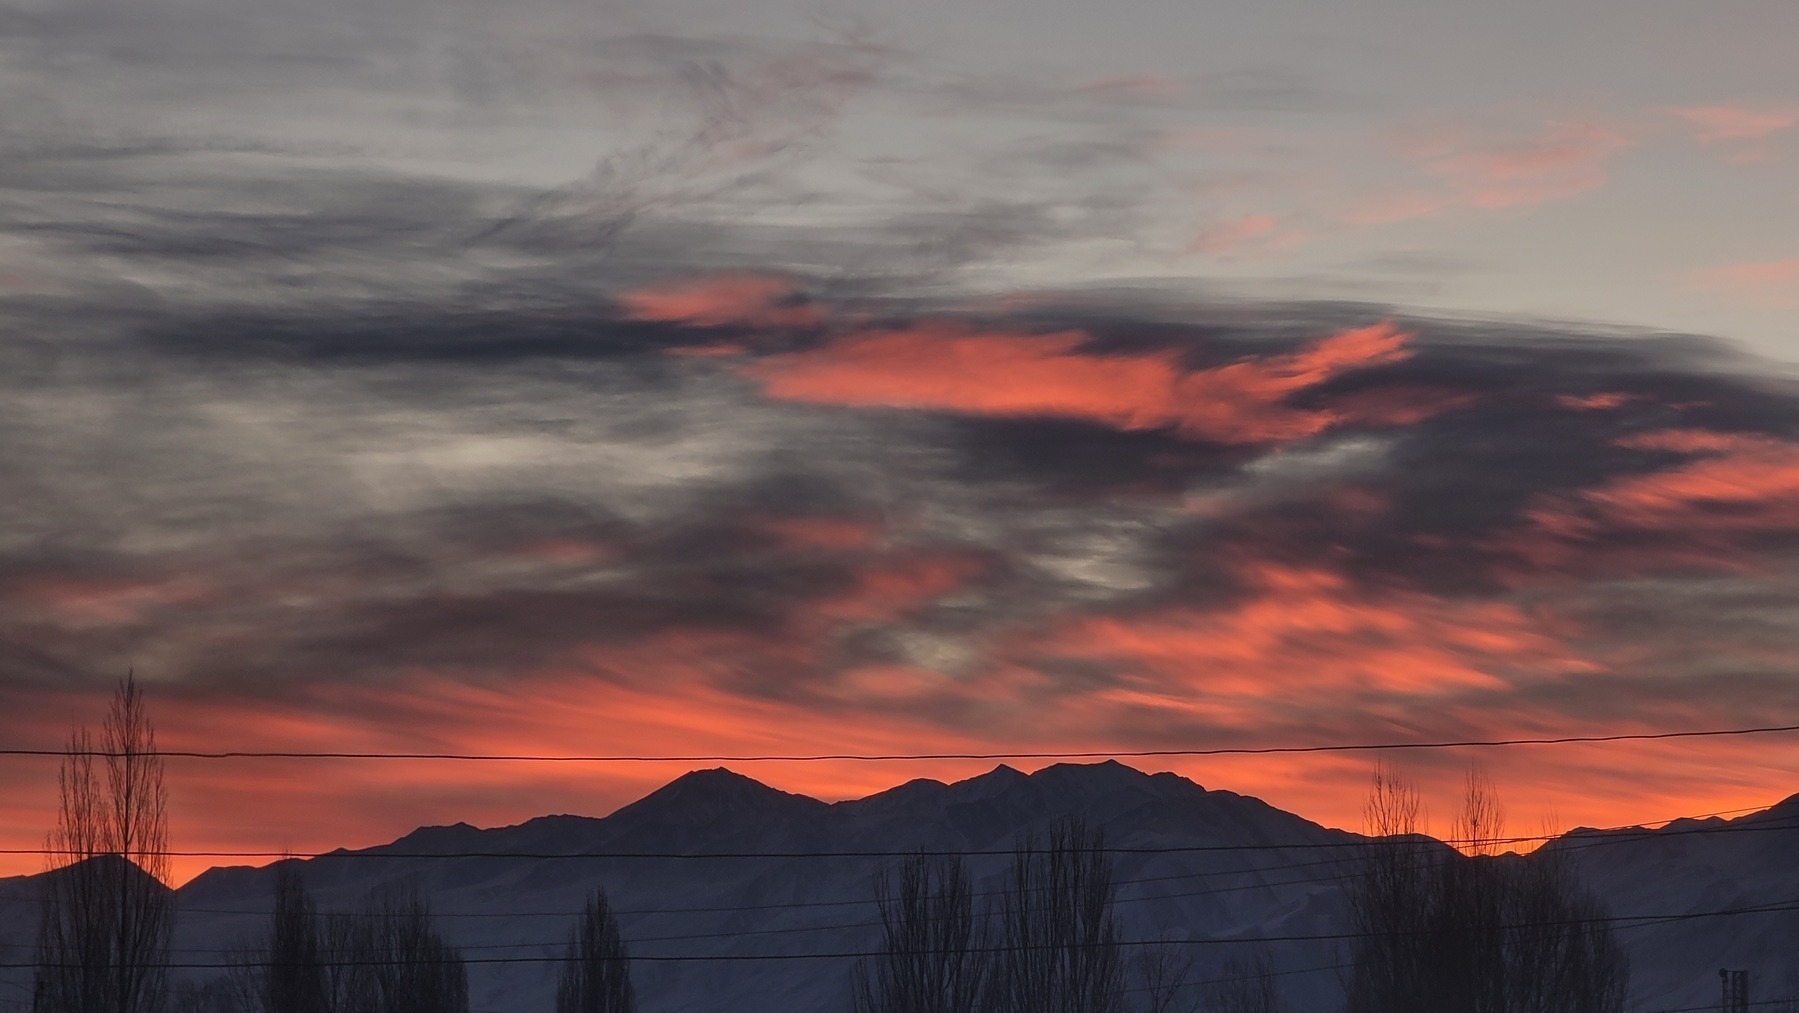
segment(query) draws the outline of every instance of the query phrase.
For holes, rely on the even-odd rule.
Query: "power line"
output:
[[[1640,915],[1612,915],[1513,923],[1495,926],[1501,930],[1612,924],[1624,929],[1718,917],[1799,911],[1799,902],[1790,902],[1672,914]],[[1298,942],[1340,942],[1391,935],[1385,932],[1373,931],[1260,936],[1252,938],[1226,938],[1122,940],[1088,944],[1047,944],[1027,947],[1009,946],[971,947],[966,953],[1001,953],[1029,949],[1060,949],[1064,945],[1132,947],[1154,945],[1197,946],[1233,946],[1251,943]],[[855,959],[902,955],[930,955],[944,950],[855,950],[773,953],[677,954],[630,955],[631,962],[732,962]],[[526,956],[461,958],[468,965],[493,965],[563,963],[586,958],[564,954]],[[220,970],[275,967],[272,961],[247,960],[229,963],[168,962],[156,966],[182,970]],[[396,960],[353,960],[322,962],[330,967],[396,966],[407,962]],[[31,963],[0,963],[0,969],[79,966]],[[545,948],[566,947],[566,941],[538,944]],[[1435,931],[1421,928],[1418,933]]]
[[[564,763],[644,763],[667,762],[702,763],[807,762],[1042,759],[1064,760],[1234,755],[1255,755],[1577,744],[1738,736],[1799,732],[1799,724],[1719,729],[1565,736],[1281,746],[1132,750],[969,752],[866,754],[862,753],[701,755],[622,755],[504,754],[433,752],[274,751],[270,750],[160,750],[155,754],[164,758],[215,760],[270,759],[409,760],[444,761]],[[115,758],[122,754],[101,750],[0,748],[0,756],[41,757],[78,755]]]

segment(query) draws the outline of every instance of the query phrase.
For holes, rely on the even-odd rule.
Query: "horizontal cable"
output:
[[[889,761],[1034,759],[1064,760],[1234,755],[1256,755],[1574,744],[1739,736],[1799,732],[1799,724],[1720,729],[1514,738],[1331,744],[1300,746],[1231,747],[1134,750],[971,752],[865,754],[861,753],[700,755],[633,755],[499,754],[477,753],[232,750],[154,750],[153,755],[165,758],[218,760],[270,759],[408,760],[547,763],[756,762]],[[30,748],[0,749],[0,756],[45,757],[74,755],[118,758],[127,754],[115,751]]]
[[[1786,901],[1781,903],[1664,915],[1601,916],[1500,924],[1490,928],[1501,931],[1524,929],[1610,924],[1623,929],[1719,917],[1799,911],[1799,902]],[[633,963],[790,961],[932,955],[953,951],[932,949],[892,951],[870,950],[735,954],[673,954],[631,955],[628,959]],[[1281,942],[1340,942],[1394,935],[1388,932],[1337,932],[1231,938],[1121,940],[1089,944],[1066,944],[1070,948],[1161,946],[1227,946]],[[565,954],[556,955],[460,958],[464,965],[493,965],[567,963],[586,959]],[[153,966],[184,970],[228,970],[236,968],[265,968],[287,965],[265,959],[221,963],[159,962]],[[398,966],[412,962],[396,960],[322,960],[321,965],[336,967],[371,967]],[[1000,946],[972,947],[952,952],[997,953],[1064,948],[1048,944],[1041,946]],[[71,968],[80,966],[56,963],[0,963],[0,969]],[[547,948],[567,946],[567,941],[543,945]],[[1437,931],[1421,928],[1412,934]]]

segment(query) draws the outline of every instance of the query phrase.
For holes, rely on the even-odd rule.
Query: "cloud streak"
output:
[[[772,357],[743,368],[771,398],[812,403],[933,409],[1006,417],[1058,417],[1087,420],[1126,430],[1173,429],[1188,437],[1228,444],[1292,440],[1314,435],[1338,424],[1367,420],[1353,410],[1296,408],[1287,399],[1352,370],[1388,364],[1408,358],[1404,335],[1391,325],[1381,324],[1335,334],[1295,351],[1207,368],[1186,369],[1172,351],[1133,355],[1098,355],[1082,352],[1088,336],[1075,331],[1040,335],[972,330],[952,323],[928,322],[897,330],[873,330],[842,338],[817,349]]]
[[[169,311],[146,322],[65,316],[54,370],[28,345],[9,345],[0,469],[15,495],[0,505],[0,647],[8,740],[52,746],[127,664],[153,683],[170,744],[591,752],[595,727],[620,751],[652,753],[1025,748],[1148,748],[1186,743],[1303,742],[1738,723],[1799,708],[1781,674],[1799,652],[1799,635],[1761,618],[1795,578],[1792,481],[1799,397],[1702,345],[1405,319],[1342,306],[1146,313],[1132,297],[982,302],[979,312],[828,287],[788,274],[689,272],[628,287],[603,304],[474,319],[423,302],[385,322],[323,310],[249,318]],[[498,768],[459,773],[400,765],[340,781],[333,840],[269,816],[296,847],[379,839],[444,814],[495,821],[622,802],[668,772]],[[1359,767],[1195,764],[1187,772],[1346,824]],[[314,798],[273,770],[182,770],[177,788],[263,811]],[[923,770],[793,767],[770,774],[781,785],[830,795],[861,794]],[[1613,789],[1558,797],[1571,819],[1623,818],[1634,796]],[[41,825],[51,801],[24,771],[8,825]],[[187,841],[254,842],[190,805]],[[1511,775],[1539,784],[1553,774],[1525,757]],[[1721,633],[1696,657],[1693,623]],[[1582,768],[1609,785],[1606,760]]]
[[[1702,269],[1689,275],[1688,282],[1692,288],[1725,297],[1759,309],[1774,310],[1789,310],[1799,306],[1799,256],[1776,260],[1745,262]]]

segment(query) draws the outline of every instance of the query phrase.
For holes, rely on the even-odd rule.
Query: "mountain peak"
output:
[[[828,809],[827,804],[811,797],[785,792],[723,766],[688,772],[646,796],[618,810],[610,818],[672,820],[689,825],[733,818],[758,812],[779,814]]]
[[[1061,762],[1042,768],[1030,776],[1034,778],[1062,779],[1066,778],[1105,782],[1140,782],[1148,779],[1150,775],[1113,759],[1090,763]]]
[[[484,832],[468,823],[460,821],[454,824],[421,826],[393,842],[388,848],[404,852],[426,854],[449,854],[471,845]]]
[[[799,797],[772,787],[751,777],[722,766],[692,770],[673,780],[647,798],[664,793],[677,793],[690,796],[699,795],[714,797]]]
[[[166,885],[136,863],[119,854],[101,854],[85,858],[51,870],[43,874],[51,879],[64,879],[98,872],[110,882],[117,882],[120,878],[131,881],[153,883],[159,892],[172,892]]]

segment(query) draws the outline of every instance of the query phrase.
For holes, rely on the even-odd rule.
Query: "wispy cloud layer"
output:
[[[623,289],[611,302],[468,319],[421,302],[385,318],[318,308],[301,315],[44,318],[60,345],[11,344],[1,468],[14,495],[0,509],[0,642],[9,740],[48,745],[131,664],[156,687],[171,744],[671,753],[1041,748],[1130,748],[1725,724],[1799,707],[1783,677],[1799,638],[1760,611],[1792,581],[1799,397],[1698,344],[1439,323],[1322,306],[1142,313],[1131,297],[1041,298],[971,311],[765,273],[683,274]],[[338,802],[365,839],[435,806],[485,820],[520,818],[569,790],[601,808],[662,775],[661,768],[572,775],[526,765],[464,776],[399,764],[374,768]],[[1219,766],[1228,783],[1345,823],[1346,767],[1301,791],[1294,767]],[[898,772],[790,766],[775,779],[824,794],[872,790]],[[180,770],[210,793],[279,799],[274,770]],[[1557,804],[1586,822],[1624,816],[1630,797],[1566,787]],[[15,779],[13,826],[42,823],[46,798]],[[1700,621],[1721,632],[1701,661],[1685,639]],[[196,813],[197,832],[247,844],[240,833]],[[1549,776],[1523,759],[1516,778]]]
[[[158,1],[0,3],[0,723],[0,739],[50,747],[131,666],[151,685],[169,744],[556,752],[809,752],[1167,747],[1701,726],[1792,715],[1799,398],[1779,366],[1692,338],[1512,323],[1562,289],[1585,316],[1647,319],[1678,303],[1784,327],[1796,268],[1741,228],[1781,235],[1790,96],[1745,82],[1741,102],[1627,94],[1597,106],[1531,77],[1508,50],[1489,89],[1476,60],[1422,105],[1397,84],[1416,61],[1296,57],[1293,41],[1237,53],[1250,5],[1157,64],[1147,34],[1108,57],[1102,34],[960,12],[953,32],[896,3],[870,26],[726,5],[701,23],[682,5]],[[298,780],[290,767],[182,765],[173,769],[183,843],[310,847],[376,839],[434,819],[495,821],[621,802],[667,770],[393,764]],[[1784,773],[1723,744],[1656,759],[1656,785],[1629,770],[1649,753],[1516,754],[1504,776],[1550,790],[1566,818],[1593,823],[1710,802],[1710,780],[1757,801],[1791,792]],[[1184,772],[1337,822],[1354,823],[1360,761],[1194,762]],[[764,772],[785,786],[837,796],[965,767],[785,766]],[[0,767],[10,845],[36,846],[55,790],[48,764]],[[1488,315],[1455,320],[1389,305],[1397,292]],[[1698,182],[1655,171],[1672,152]],[[1449,786],[1461,755],[1426,771]]]

